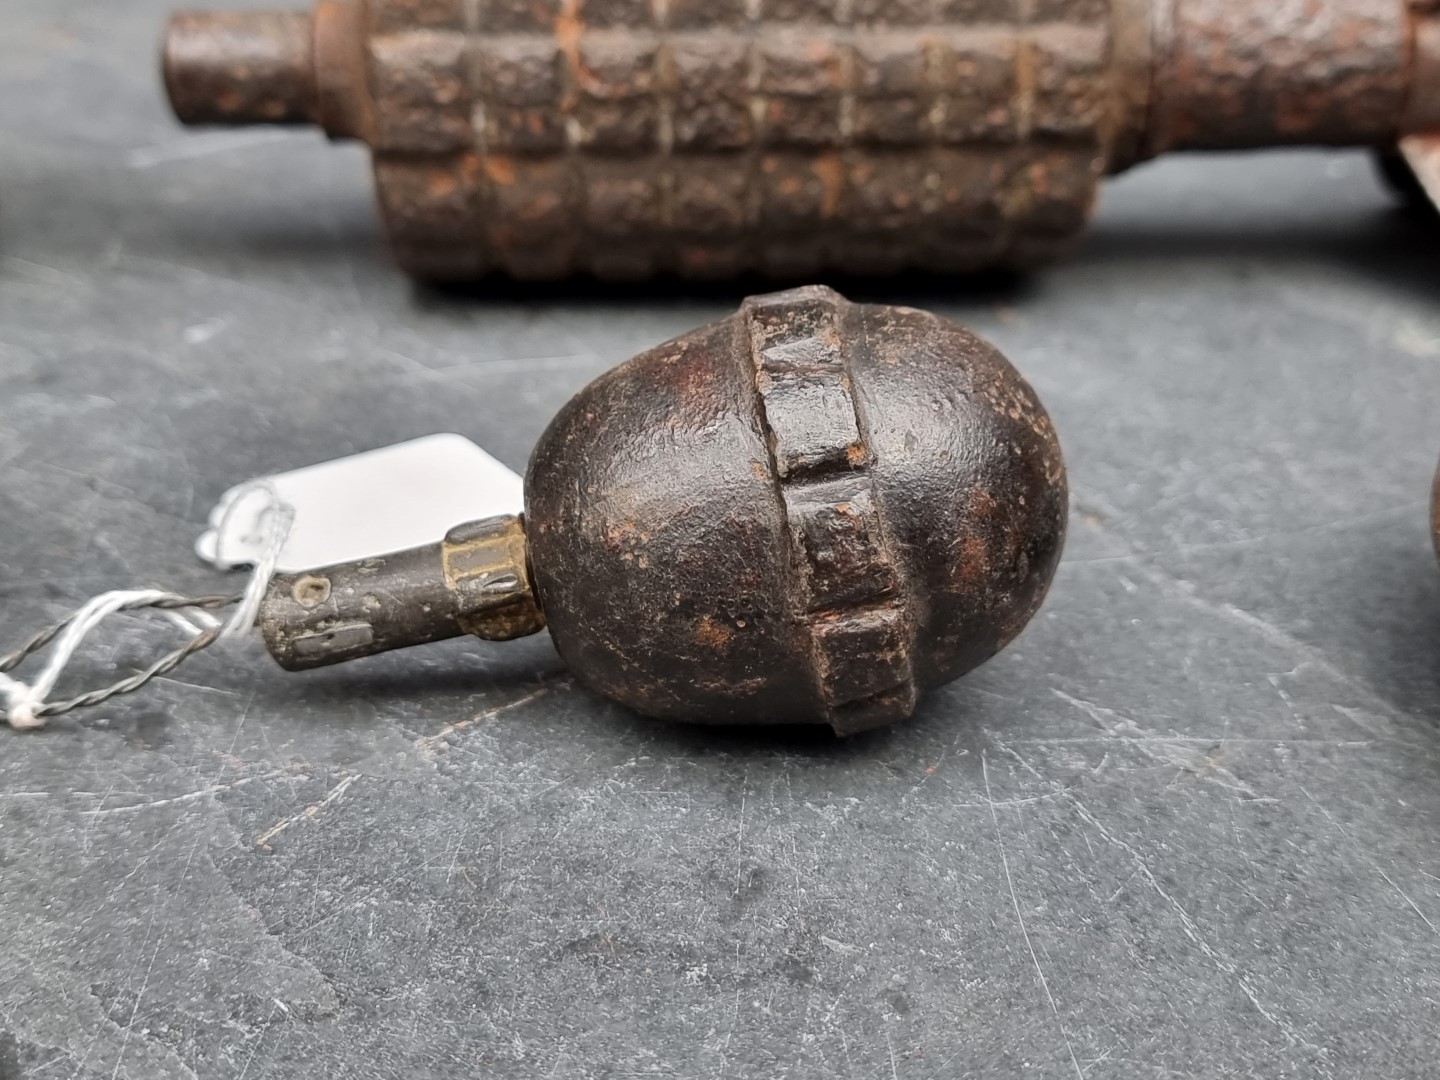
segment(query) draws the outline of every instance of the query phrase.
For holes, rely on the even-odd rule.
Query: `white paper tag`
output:
[[[455,525],[496,515],[521,513],[523,506],[522,477],[459,434],[438,434],[264,478],[278,497],[295,509],[295,521],[281,552],[277,570],[289,573],[386,554],[439,541]],[[201,559],[224,570],[254,563],[264,551],[266,531],[262,520],[270,503],[269,493],[251,483],[230,489],[209,516],[210,529],[197,540],[196,551]]]

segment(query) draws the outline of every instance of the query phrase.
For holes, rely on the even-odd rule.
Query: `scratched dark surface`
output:
[[[1301,154],[1151,167],[1112,187],[1081,258],[1027,283],[849,283],[852,294],[922,303],[966,320],[1010,352],[1053,411],[1072,469],[1074,512],[1068,553],[1045,610],[1016,645],[891,732],[845,742],[660,728],[604,703],[568,682],[547,642],[436,647],[309,676],[285,676],[255,647],[202,657],[148,693],[24,737],[0,730],[0,1078],[357,1077],[1426,1077],[1440,1053],[1440,581],[1425,531],[1440,365],[1433,231],[1397,214],[1360,155]],[[99,590],[132,584],[215,587],[189,550],[214,498],[236,480],[436,431],[462,430],[517,468],[552,411],[608,364],[734,306],[730,289],[483,290],[468,298],[415,290],[377,252],[362,154],[303,133],[183,134],[167,116],[151,69],[163,0],[6,0],[0,60],[0,632],[8,642]],[[104,681],[159,647],[156,627],[130,618],[85,652],[75,678]]]

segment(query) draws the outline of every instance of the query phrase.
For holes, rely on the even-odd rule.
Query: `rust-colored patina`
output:
[[[187,123],[321,123],[333,136],[362,138],[372,146],[383,218],[395,257],[410,272],[429,278],[469,278],[496,270],[531,280],[581,271],[624,279],[667,273],[714,277],[751,270],[795,276],[831,267],[872,273],[908,267],[955,270],[1028,265],[1062,255],[1083,231],[1101,178],[1168,150],[1302,144],[1392,146],[1404,136],[1440,130],[1440,19],[1429,0],[467,0],[323,0],[312,14],[184,13],[173,20],[164,53],[167,84],[178,115]]]
[[[719,724],[821,723],[844,735],[909,717],[920,695],[987,660],[1016,636],[1041,604],[1062,550],[1067,508],[1065,469],[1051,422],[1029,386],[997,351],[960,326],[916,309],[853,305],[829,289],[813,287],[748,299],[737,314],[644,353],[594,381],[563,409],[542,437],[529,463],[524,520],[503,518],[463,527],[433,547],[273,580],[259,620],[270,651],[286,668],[303,669],[460,634],[507,639],[548,626],[558,651],[587,685],[647,716]]]

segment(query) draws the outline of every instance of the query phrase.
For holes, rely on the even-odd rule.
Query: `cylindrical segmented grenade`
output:
[[[801,276],[832,267],[872,273],[909,267],[950,270],[1029,265],[1064,254],[1084,228],[1101,178],[1168,150],[1245,148],[1300,144],[1397,146],[1400,140],[1440,129],[1440,17],[1432,0],[613,0],[322,0],[312,14],[222,13],[176,15],[166,42],[165,75],[175,111],[187,123],[320,123],[332,136],[361,138],[372,147],[383,222],[396,258],[410,273],[430,278],[470,278],[494,270],[533,280],[582,271],[623,279],[666,273],[715,277],[750,271]],[[1432,192],[1440,190],[1437,140],[1412,138],[1402,148]]]
[[[639,355],[591,383],[558,414],[530,457],[523,515],[462,525],[432,547],[274,579],[258,619],[269,650],[288,669],[303,669],[463,634],[507,640],[548,627],[557,650],[584,683],[643,715],[714,724],[820,723],[846,735],[909,717],[921,693],[973,669],[1013,640],[1040,605],[1061,554],[1068,505],[1064,465],[1051,421],[1029,386],[995,349],[954,323],[911,308],[853,305],[829,289],[813,287],[748,299],[737,314]]]

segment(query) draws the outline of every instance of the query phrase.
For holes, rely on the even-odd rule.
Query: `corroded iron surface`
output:
[[[913,309],[851,305],[829,289],[811,288],[751,299],[736,316],[645,353],[595,381],[559,414],[534,451],[527,478],[527,527],[536,589],[558,651],[589,685],[647,715],[714,723],[820,722],[845,734],[909,716],[921,692],[957,677],[992,656],[1024,627],[1045,594],[1062,546],[1066,512],[1065,470],[1050,420],[1026,383],[994,349],[953,323]]]
[[[1310,4],[1271,0],[1174,0],[1173,15],[1159,38],[1152,115],[1151,149],[1225,149],[1307,143],[1368,144],[1394,140],[1410,92],[1412,23],[1403,0],[1319,0]]]
[[[1433,482],[1431,500],[1431,514],[1432,540],[1438,558],[1440,558],[1440,471],[1438,469]]]
[[[682,721],[737,724],[819,723],[845,735],[909,717],[922,693],[981,664],[1015,637],[1040,605],[1062,551],[1067,505],[1065,471],[1055,433],[1033,391],[997,351],[957,325],[914,309],[852,305],[831,290],[815,287],[749,299],[736,315],[646,352],[591,383],[561,411],[539,442],[527,470],[525,519],[497,519],[455,529],[443,544],[274,579],[259,620],[269,651],[288,669],[304,669],[467,633],[498,640],[549,627],[556,648],[585,684],[643,714]]]
[[[315,64],[310,113],[335,133],[362,137],[372,146],[382,213],[393,252],[406,269],[429,278],[465,278],[496,269],[524,278],[549,278],[584,269],[608,277],[642,277],[661,272],[714,277],[750,270],[797,276],[832,265],[871,272],[913,266],[961,270],[997,264],[1027,265],[1060,255],[1084,227],[1106,156],[1108,10],[1095,0],[1044,0],[1028,15],[1010,1],[788,0],[752,12],[745,3],[635,0],[354,0],[321,5],[314,18]],[[265,15],[177,16],[167,47],[167,80],[178,114],[187,121],[261,121],[251,103],[262,99],[288,120],[298,116],[296,28]]]
[[[186,124],[242,124],[246,123],[309,124],[320,120],[315,107],[315,53],[311,17],[297,13],[220,13],[180,13],[171,19],[164,59],[164,75],[167,91],[179,117]]]
[[[1440,27],[1423,5],[1387,0],[738,0],[322,0],[312,17],[266,13],[183,14],[174,18],[166,46],[165,76],[177,113],[186,122],[318,122],[334,135],[362,138],[372,146],[382,213],[393,253],[407,270],[430,278],[471,278],[497,269],[522,278],[554,278],[576,271],[630,279],[665,272],[714,277],[754,270],[794,276],[834,267],[873,273],[911,266],[949,270],[1029,265],[1061,255],[1084,229],[1101,177],[1168,149],[1244,147],[1291,143],[1384,143],[1440,124]]]

